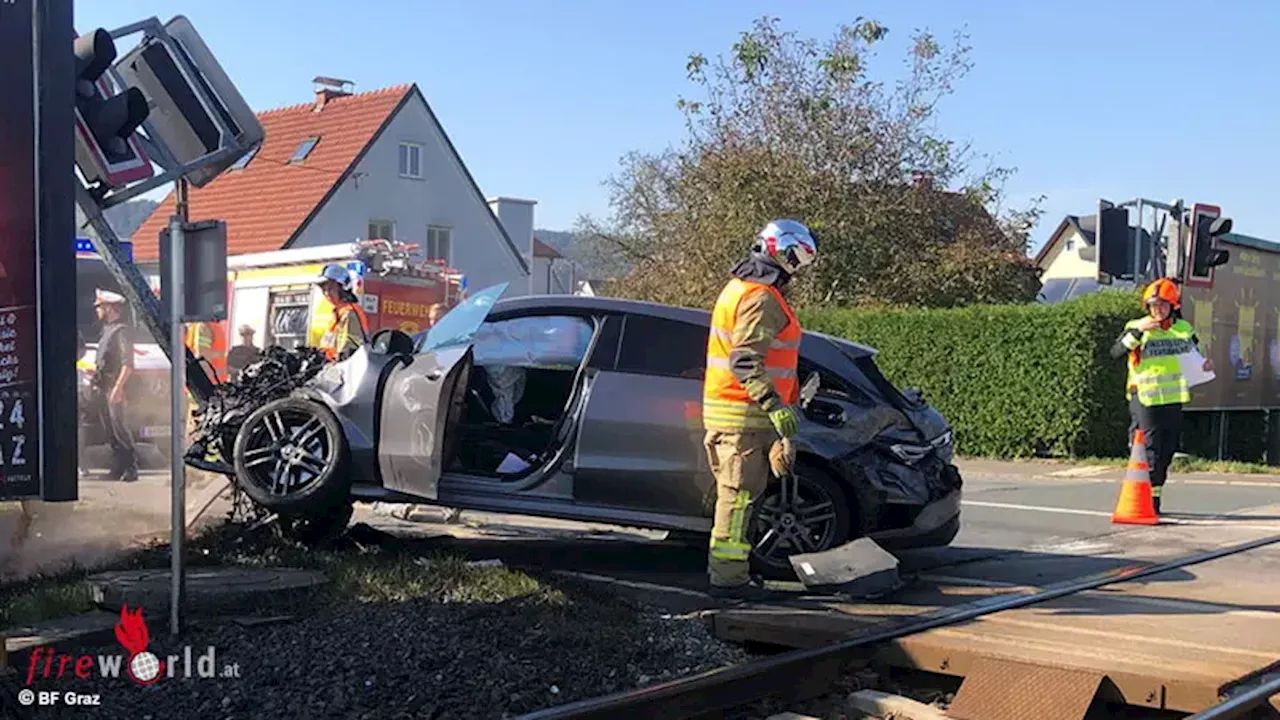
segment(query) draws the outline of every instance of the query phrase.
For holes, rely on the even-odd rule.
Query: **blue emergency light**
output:
[[[77,255],[97,255],[98,253],[91,239],[87,238],[77,238],[75,242],[75,247]],[[120,241],[121,246],[129,260],[133,261],[132,246],[131,241]]]
[[[362,261],[352,261],[347,264],[347,268],[352,272],[361,277],[364,277],[366,270],[366,264]]]

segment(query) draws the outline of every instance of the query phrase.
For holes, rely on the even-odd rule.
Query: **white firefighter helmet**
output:
[[[806,226],[798,221],[787,219],[777,219],[768,223],[759,233],[752,247],[753,252],[771,259],[788,273],[793,274],[814,262],[817,258],[818,244],[817,235]]]

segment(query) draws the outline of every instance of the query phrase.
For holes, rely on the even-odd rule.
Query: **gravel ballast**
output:
[[[165,608],[146,609],[152,651],[162,659],[191,645],[193,678],[184,678],[181,659],[173,676],[142,688],[127,678],[74,677],[73,663],[64,679],[35,679],[30,689],[100,694],[101,706],[77,709],[68,715],[135,720],[181,718],[502,718],[744,661],[748,657],[739,647],[715,639],[704,621],[696,616],[675,616],[571,579],[536,576],[503,567],[473,567],[456,558],[427,562],[413,557],[360,556],[355,549],[329,556],[327,572],[334,580],[333,594],[287,620],[250,627],[226,620],[198,622],[179,640],[169,638]],[[238,677],[199,678],[196,660],[214,647],[216,675],[232,664],[238,666]],[[84,653],[118,655],[124,648],[113,643]],[[36,711],[34,717],[63,716],[69,709]]]

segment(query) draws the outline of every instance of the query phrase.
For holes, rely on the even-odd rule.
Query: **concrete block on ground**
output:
[[[118,613],[92,611],[6,630],[4,634],[4,650],[0,654],[4,661],[0,668],[9,667],[24,674],[33,648],[54,646],[59,652],[67,652],[70,648],[95,646],[115,641],[115,626],[119,619]]]
[[[928,705],[905,697],[873,690],[863,690],[848,695],[848,708],[852,711],[873,717],[892,717],[896,720],[951,720],[944,711],[932,705]]]
[[[858,598],[869,598],[884,594],[902,586],[897,558],[883,549],[870,538],[861,538],[823,552],[791,555],[790,561],[797,576],[806,587],[813,590],[836,593]]]
[[[317,571],[287,568],[237,568],[191,567],[186,570],[184,609],[194,615],[212,615],[243,611],[247,607],[307,600],[320,587],[329,581],[324,574]],[[148,617],[164,617],[168,611],[171,586],[170,571],[155,569],[105,572],[88,577],[93,602],[101,608],[118,614],[126,603],[131,609],[142,607]]]

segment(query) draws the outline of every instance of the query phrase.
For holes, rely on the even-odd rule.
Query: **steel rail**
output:
[[[1265,682],[1248,690],[1232,696],[1216,705],[1210,707],[1186,718],[1183,720],[1221,720],[1240,717],[1246,713],[1265,704],[1274,696],[1280,695],[1280,673],[1276,673]]]
[[[940,608],[852,634],[846,639],[821,647],[789,651],[757,661],[717,669],[655,685],[547,708],[521,716],[519,720],[618,720],[622,718],[651,718],[665,720],[688,720],[782,693],[797,693],[796,689],[829,685],[836,677],[843,662],[865,647],[1007,610],[1019,608],[1110,585],[1129,582],[1279,543],[1280,534],[1199,553],[1153,565],[1136,564],[1052,584],[1034,593],[999,595],[956,606]]]

